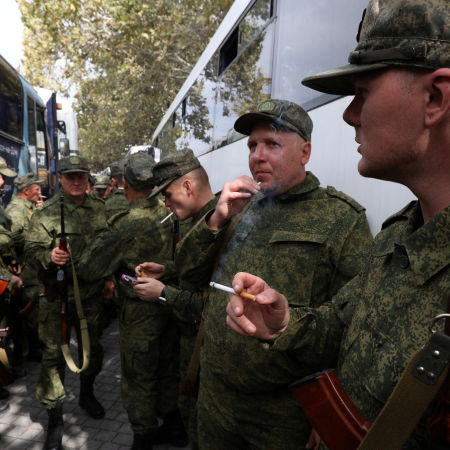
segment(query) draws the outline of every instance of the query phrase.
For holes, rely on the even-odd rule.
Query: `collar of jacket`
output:
[[[78,204],[73,200],[65,193],[61,190],[60,192],[63,192],[64,200],[64,205],[68,210],[71,213],[77,208],[81,206],[84,207],[92,207],[91,201],[88,194],[85,194],[82,202],[80,205]],[[60,197],[61,193],[57,193],[56,196]]]
[[[300,196],[304,194],[312,191],[316,189],[320,186],[320,182],[316,176],[311,172],[307,171],[305,180],[295,186],[289,190],[273,198],[283,201],[288,199],[294,196]],[[268,196],[266,193],[260,192],[252,197],[250,201],[254,202],[262,200]]]
[[[130,204],[129,202],[129,207],[130,209],[143,208],[150,208],[156,206],[158,203],[158,199],[155,197],[149,199],[146,197],[141,197],[134,199]]]
[[[34,210],[35,208],[35,204],[32,202],[28,200],[23,198],[16,195],[13,195],[11,202],[12,203],[21,203],[25,206],[30,210]]]

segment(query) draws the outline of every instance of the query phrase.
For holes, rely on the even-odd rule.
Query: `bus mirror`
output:
[[[61,138],[59,142],[60,155],[63,156],[69,156],[70,154],[70,146],[69,139],[65,138]]]

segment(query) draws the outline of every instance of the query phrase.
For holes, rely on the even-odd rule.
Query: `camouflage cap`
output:
[[[58,173],[63,174],[61,173],[81,172],[85,172],[90,173],[89,165],[88,164],[87,159],[81,156],[67,156],[60,159],[58,163]]]
[[[111,179],[109,175],[98,175],[95,180],[94,189],[104,189],[108,188],[111,184]]]
[[[8,168],[6,161],[4,158],[0,157],[0,174],[1,174],[8,177],[16,177],[17,175],[17,173]]]
[[[34,173],[28,173],[25,175],[17,177],[14,181],[14,185],[15,185],[18,191],[20,191],[25,188],[30,186],[33,184],[40,184],[44,183],[44,180],[40,179],[38,179]]]
[[[153,191],[149,198],[154,197],[176,179],[192,171],[201,167],[199,160],[195,156],[192,150],[188,149],[177,151],[170,154],[154,166],[153,172],[158,188]]]
[[[88,179],[89,185],[90,183],[92,187],[93,186],[95,185],[95,177],[94,177],[91,175],[89,175]]]
[[[134,190],[139,191],[152,188],[156,185],[152,170],[155,164],[154,160],[148,153],[138,152],[130,156],[124,167],[124,177]]]
[[[272,99],[264,102],[259,105],[257,111],[244,114],[237,119],[234,125],[234,129],[238,132],[245,135],[250,135],[254,126],[259,123],[270,121],[278,123],[299,134],[306,141],[311,141],[311,136],[313,125],[311,118],[300,106],[292,102],[281,100]]]
[[[357,37],[358,44],[349,57],[350,64],[305,78],[302,83],[306,86],[321,92],[339,95],[355,95],[355,90],[350,77],[354,74],[395,66],[406,66],[433,69],[450,67],[450,2],[442,0],[370,0],[367,8],[364,12]]]
[[[123,168],[124,170],[125,161],[123,160],[112,163],[110,166],[109,165],[111,177],[116,178],[122,176],[123,176]]]

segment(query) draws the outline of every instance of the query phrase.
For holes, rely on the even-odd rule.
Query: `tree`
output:
[[[154,130],[234,0],[151,0],[30,0],[17,0],[21,9],[24,26],[24,52],[23,71],[31,84],[55,90],[67,96],[75,89],[75,108],[79,121],[80,151],[95,163],[97,170],[120,158],[126,145],[149,144]]]

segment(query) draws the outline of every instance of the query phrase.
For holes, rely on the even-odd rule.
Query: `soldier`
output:
[[[24,284],[22,292],[22,299],[25,307],[32,300],[38,307],[39,299],[39,285],[36,271],[25,264],[24,253],[25,237],[31,217],[35,210],[35,206],[41,195],[41,185],[45,180],[39,180],[32,172],[14,179],[14,184],[17,189],[17,194],[13,196],[6,210],[12,221],[12,238],[14,241],[18,264],[22,267],[21,278]],[[27,317],[26,322],[29,351],[27,357],[29,361],[41,362],[42,358],[42,353],[39,342],[38,331],[38,308],[35,307]]]
[[[105,200],[110,196],[111,192],[111,180],[109,176],[110,175],[99,175],[98,177],[97,175],[95,182],[94,189],[97,193],[98,196],[104,200]]]
[[[58,170],[64,198],[65,230],[70,242],[70,254],[58,249],[61,230],[60,196],[56,196],[49,200],[32,215],[25,244],[25,260],[39,272],[39,278],[45,288],[46,296],[42,298],[39,314],[39,336],[44,348],[42,364],[36,394],[38,401],[47,408],[49,422],[45,450],[60,450],[63,430],[62,402],[65,397],[64,383],[65,363],[61,348],[61,306],[56,276],[59,265],[68,263],[67,274],[71,278],[71,264],[75,263],[75,269],[83,252],[106,227],[106,214],[103,200],[94,195],[86,194],[88,182],[89,167],[85,158],[80,156],[69,156],[60,159]],[[84,313],[87,319],[90,342],[90,366],[80,374],[80,394],[79,405],[94,419],[104,418],[104,410],[93,394],[93,386],[95,378],[101,370],[103,357],[103,348],[99,341],[103,330],[102,290],[110,294],[114,288],[112,279],[97,278],[91,282],[86,282],[82,279],[78,280],[80,295]],[[80,343],[79,320],[76,311],[72,282],[69,283],[68,327],[74,326]],[[79,353],[83,351],[79,345]]]
[[[121,384],[123,405],[127,412],[134,435],[132,450],[148,450],[152,448],[152,435],[158,424],[157,417],[165,415],[176,409],[178,395],[176,369],[174,365],[173,346],[176,329],[169,310],[160,304],[142,302],[134,291],[131,284],[122,278],[122,275],[133,276],[136,265],[147,258],[160,263],[172,257],[172,236],[170,222],[161,224],[161,220],[167,215],[167,209],[155,198],[147,199],[155,185],[152,175],[153,158],[146,153],[136,153],[131,156],[124,170],[124,192],[129,203],[129,209],[114,216],[108,222],[108,227],[83,256],[79,274],[88,281],[114,274],[117,281],[118,294],[122,307],[120,315],[120,340],[122,377]]]
[[[165,198],[165,205],[171,209],[178,219],[182,221],[181,228],[183,237],[209,211],[215,208],[218,199],[211,190],[207,173],[191,150],[183,150],[169,155],[153,167],[153,174],[159,184],[150,197],[154,197],[161,192]],[[203,292],[208,286],[198,287],[177,277],[172,262],[166,262],[163,266],[152,263],[145,263],[140,265],[145,274],[153,278],[138,278],[142,283],[134,286],[135,291],[142,299],[147,300],[160,294],[166,286],[164,304],[170,306],[175,301],[185,305],[186,310],[181,313],[177,310],[173,310],[178,320],[178,329],[181,336],[180,343],[180,368],[181,384],[185,381],[189,364],[194,348],[201,316],[198,311],[201,307],[203,300]],[[159,444],[167,442],[181,447],[186,439],[186,433],[179,422],[178,415],[180,410],[185,427],[188,432],[192,450],[198,449],[197,427],[195,415],[196,399],[185,395],[181,394],[178,401],[179,411],[175,411],[164,418],[164,424],[156,430],[154,437],[154,443]],[[199,308],[189,308],[191,301],[201,304]],[[175,276],[174,282],[176,287],[166,284]],[[180,260],[176,264],[183,264]],[[161,282],[155,278],[161,278]]]
[[[290,309],[287,302],[295,301],[295,295],[289,294],[285,297],[272,290],[260,280],[248,274],[239,274],[233,282],[238,292],[244,288],[255,294],[262,292],[253,305],[244,304],[234,295],[228,309],[230,327],[242,334],[271,342],[268,353],[275,352],[298,361],[321,359],[326,367],[335,364],[338,356],[338,377],[350,398],[366,419],[373,423],[385,406],[414,352],[428,340],[430,322],[437,315],[449,311],[450,263],[448,256],[450,229],[450,196],[448,185],[450,166],[448,147],[450,132],[450,59],[448,50],[450,30],[448,2],[401,0],[370,0],[358,36],[358,45],[348,58],[351,64],[304,79],[303,84],[319,91],[341,95],[355,95],[344,114],[344,120],[355,129],[360,159],[358,169],[362,176],[398,182],[408,187],[419,198],[385,221],[374,242],[360,274],[348,284],[328,303],[319,308]],[[448,426],[441,431],[444,439],[436,443],[427,437],[426,424],[430,410],[421,419],[405,443],[399,443],[404,450],[448,448]],[[392,428],[401,436],[403,432],[400,418]],[[442,330],[444,323],[438,322],[435,327]]]
[[[95,177],[94,177],[91,175],[89,175],[88,180],[88,187],[86,191],[87,194],[91,194],[94,193]]]
[[[294,103],[280,100],[269,100],[261,104],[256,112],[243,115],[235,122],[235,130],[249,136],[249,167],[254,178],[244,176],[225,184],[215,211],[206,215],[190,232],[181,243],[178,257],[182,264],[176,267],[181,278],[202,286],[212,280],[230,286],[236,271],[246,268],[269,279],[272,284],[287,293],[295,293],[293,307],[319,305],[328,300],[356,274],[371,242],[371,235],[363,207],[347,196],[331,187],[320,188],[318,179],[305,169],[311,153],[312,121],[306,112]],[[317,367],[288,361],[283,355],[268,354],[258,343],[234,334],[225,324],[227,293],[212,289],[204,308],[204,342],[201,354],[200,390],[197,406],[199,448],[234,449],[247,447],[297,449],[308,442],[310,425],[286,384]],[[223,241],[231,218],[241,211],[246,204],[248,208],[241,216],[222,253],[217,253]],[[182,310],[185,306],[174,301],[173,307]],[[213,275],[214,259],[219,264]]]
[[[112,191],[111,195],[107,198],[106,203],[106,209],[108,217],[109,218],[118,213],[128,209],[128,202],[126,198],[124,193],[123,172],[124,166],[127,160],[123,159],[115,163],[111,164],[110,168],[111,174],[111,183]]]

